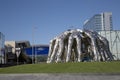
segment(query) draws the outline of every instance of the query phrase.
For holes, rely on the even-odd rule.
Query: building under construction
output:
[[[106,37],[109,42],[109,47],[113,55],[115,60],[120,60],[120,50],[119,52],[120,48],[120,30],[113,30],[109,31],[99,31],[98,33],[104,37]]]

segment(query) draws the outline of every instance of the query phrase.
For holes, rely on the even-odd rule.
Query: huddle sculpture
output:
[[[55,63],[62,62],[75,62],[92,61],[112,61],[113,59],[112,53],[111,53],[109,48],[109,44],[106,38],[98,34],[97,32],[88,30],[75,29],[72,29],[68,30],[62,33],[51,40],[50,39],[49,51],[47,61],[47,63],[57,62]]]

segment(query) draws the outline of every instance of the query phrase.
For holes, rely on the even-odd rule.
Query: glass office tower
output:
[[[112,19],[112,13],[110,12],[105,12],[103,13],[94,15],[93,17],[85,21],[83,27],[85,29],[97,31],[106,30],[113,30]]]

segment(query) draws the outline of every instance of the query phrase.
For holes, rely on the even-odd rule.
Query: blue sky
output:
[[[5,39],[8,41],[9,40],[17,40],[15,41],[24,40],[29,40],[32,45],[33,40],[34,42],[34,44],[49,44],[49,41],[54,37],[61,33],[70,28],[78,28],[82,29],[84,21],[89,18],[96,14],[104,12],[112,12],[113,14],[113,29],[118,30],[120,30],[120,0],[0,0],[0,32],[1,32],[5,35]]]

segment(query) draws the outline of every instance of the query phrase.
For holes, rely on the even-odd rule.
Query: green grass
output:
[[[120,61],[116,62],[88,62],[72,63],[54,63],[48,64],[44,63],[38,64],[28,64],[15,66],[3,68],[0,68],[0,73],[120,73]]]

